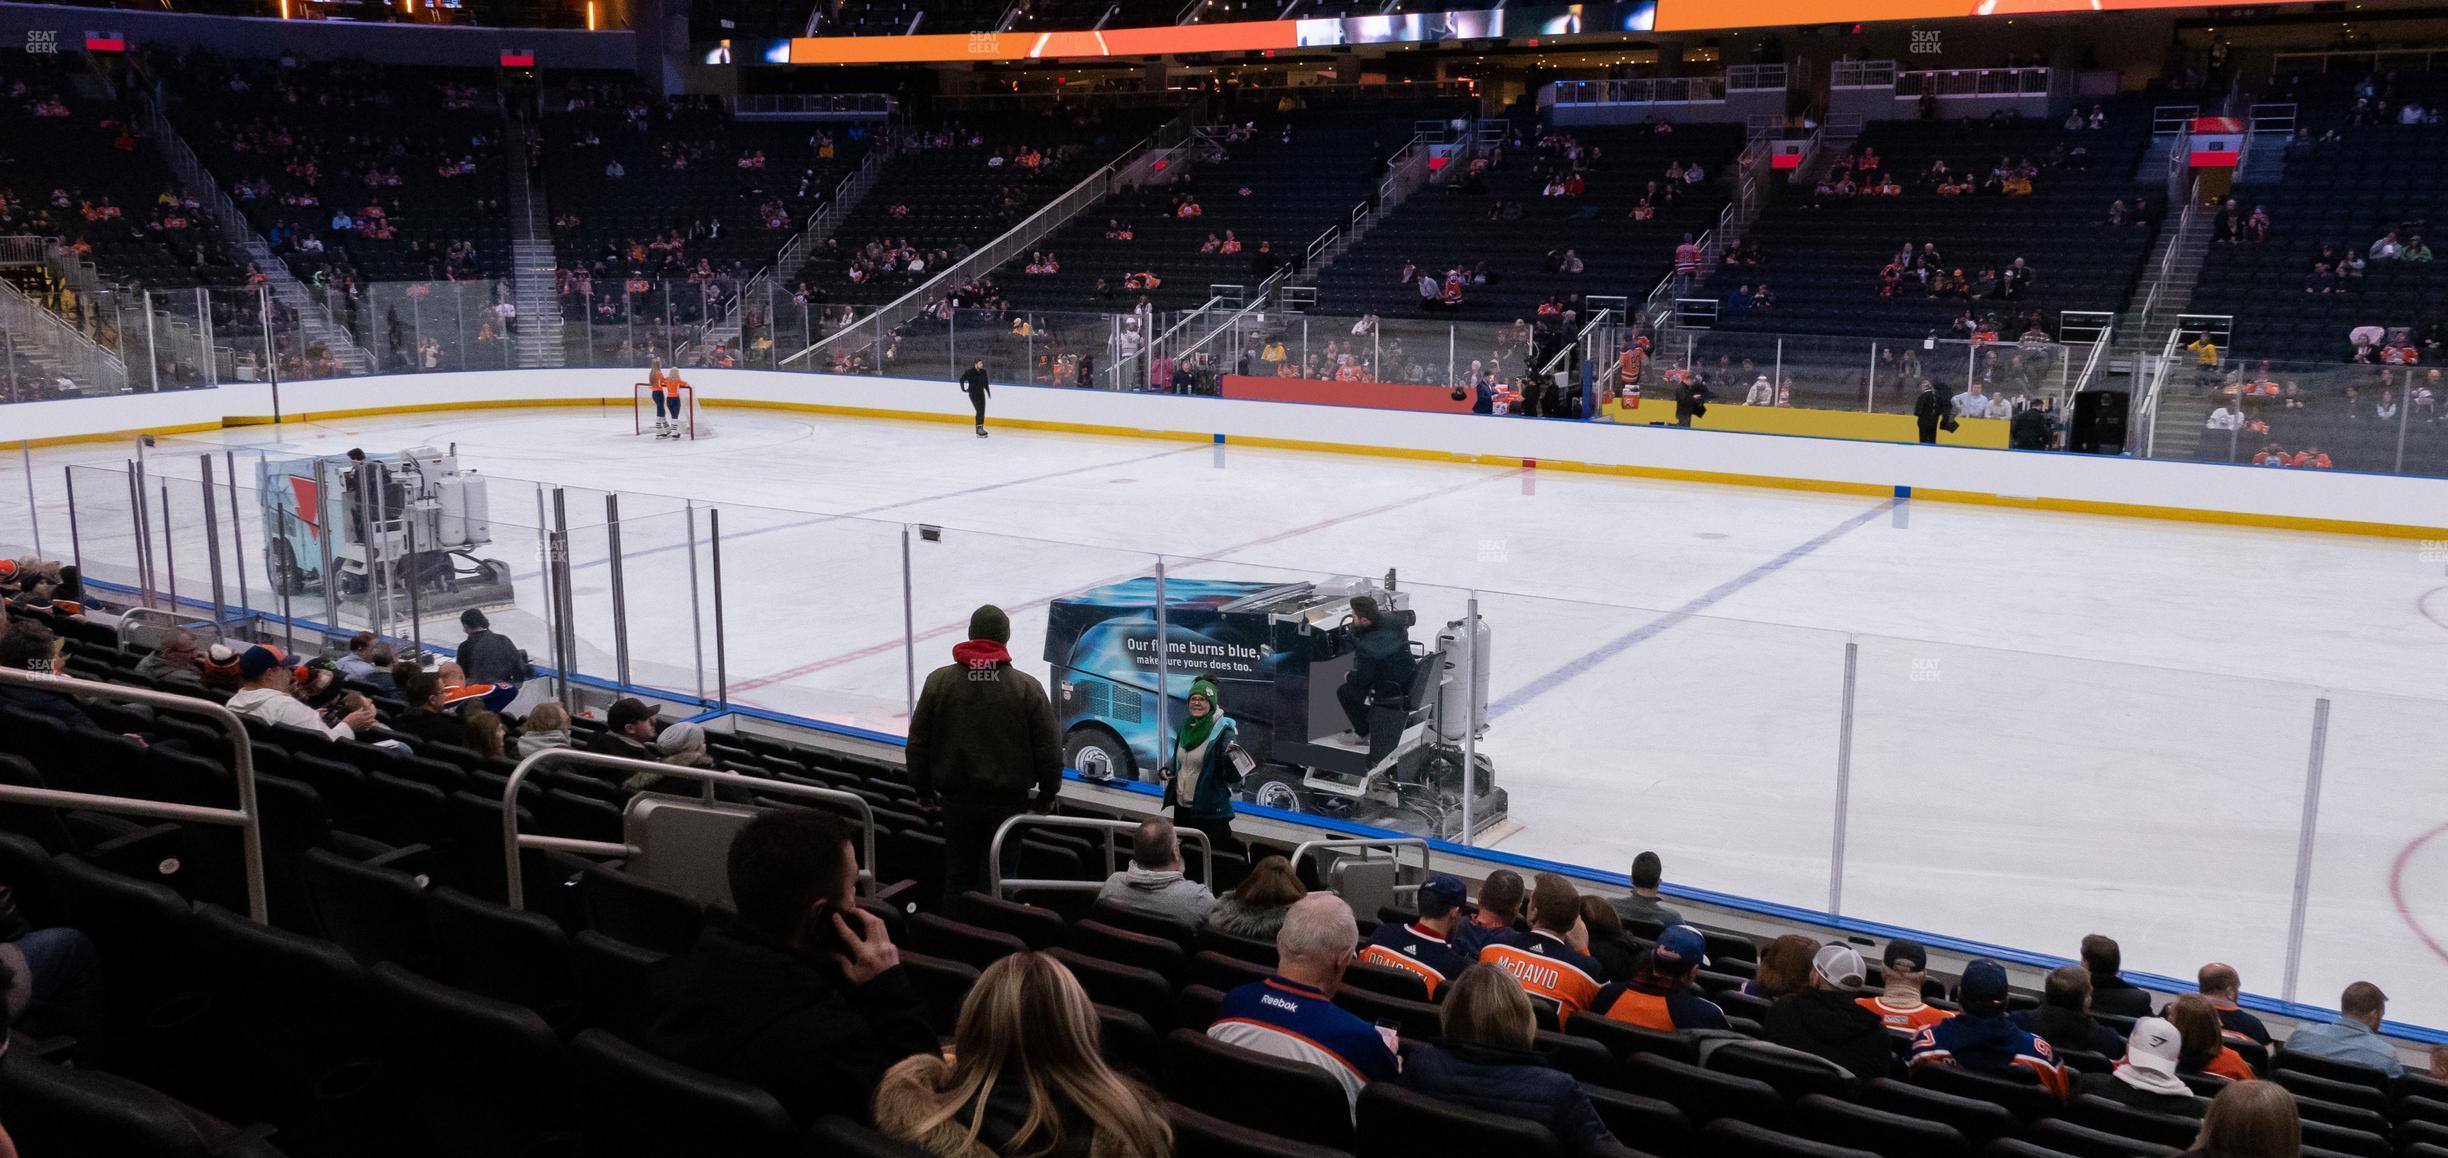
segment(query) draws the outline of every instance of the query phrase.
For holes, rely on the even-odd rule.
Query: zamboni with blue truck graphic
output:
[[[1438,632],[1431,646],[1412,641],[1418,671],[1405,702],[1374,704],[1369,751],[1338,741],[1346,722],[1335,692],[1353,666],[1350,602],[1366,594],[1412,629],[1416,615],[1390,573],[1382,586],[1359,580],[1275,583],[1168,577],[1163,586],[1166,657],[1159,717],[1156,578],[1138,577],[1056,600],[1049,609],[1046,649],[1067,765],[1092,778],[1155,781],[1185,714],[1188,689],[1201,676],[1215,682],[1244,746],[1259,763],[1243,784],[1242,799],[1276,809],[1318,814],[1450,839],[1462,834],[1466,730],[1485,718],[1487,626],[1454,621]],[[1486,755],[1474,755],[1471,822],[1481,832],[1504,819],[1507,805]]]

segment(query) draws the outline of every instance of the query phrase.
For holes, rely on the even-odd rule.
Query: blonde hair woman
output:
[[[875,1118],[882,1132],[914,1143],[941,1158],[1169,1158],[1173,1152],[1172,1130],[1153,1096],[1118,1075],[1103,1060],[1094,1008],[1072,973],[1048,955],[1026,951],[990,965],[964,1001],[954,1035],[953,1062],[924,1054],[907,1058],[887,1072],[877,1093]]]
[[[2302,1149],[2300,1120],[2294,1097],[2287,1089],[2267,1080],[2237,1081],[2219,1092],[2206,1110],[2201,1130],[2186,1158],[2297,1158]]]

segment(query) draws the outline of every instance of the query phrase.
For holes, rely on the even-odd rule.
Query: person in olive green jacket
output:
[[[1051,703],[1041,682],[1014,667],[1007,646],[1010,636],[1009,618],[999,607],[984,605],[972,614],[968,639],[953,648],[954,662],[930,672],[911,717],[906,750],[907,768],[922,807],[943,812],[945,849],[944,912],[957,912],[961,893],[988,890],[987,858],[994,833],[1004,821],[1031,808],[1050,813],[1061,787],[1062,751]],[[1006,850],[1006,873],[1015,869],[1019,842],[1014,840]]]

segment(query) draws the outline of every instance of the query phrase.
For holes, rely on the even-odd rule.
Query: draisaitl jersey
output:
[[[1469,959],[1451,945],[1446,937],[1418,923],[1401,924],[1389,922],[1380,925],[1359,955],[1362,961],[1403,971],[1420,977],[1426,986],[1430,1000],[1435,1000],[1440,989],[1470,963]]]

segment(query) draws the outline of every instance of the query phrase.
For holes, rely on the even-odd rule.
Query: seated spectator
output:
[[[2123,1048],[2122,1058],[2111,1073],[2083,1073],[2076,1080],[2074,1094],[2093,1094],[2144,1111],[2199,1117],[2208,1104],[2177,1076],[2182,1045],[2181,1032],[2164,1018],[2148,1017],[2138,1019]]]
[[[1535,1048],[1537,1024],[1530,1000],[1513,977],[1484,961],[1466,968],[1453,982],[1439,1012],[1442,1043],[1416,1045],[1408,1055],[1400,1081],[1404,1087],[1446,1103],[1530,1120],[1548,1128],[1570,1153],[1618,1153],[1614,1139],[1577,1081],[1549,1065]]]
[[[1568,880],[1554,873],[1539,873],[1531,893],[1530,931],[1523,933],[1501,932],[1490,938],[1478,959],[1507,971],[1534,998],[1556,1004],[1559,1022],[1588,1007],[1603,984],[1603,967],[1586,953],[1587,938],[1580,921],[1580,897]]]
[[[1821,945],[1815,939],[1797,934],[1787,934],[1778,937],[1760,952],[1756,976],[1740,985],[1740,993],[1772,1002],[1787,995],[1807,991],[1811,987],[1810,972]]]
[[[10,671],[56,675],[64,671],[64,646],[47,626],[34,620],[0,620],[0,667]],[[107,735],[103,728],[86,715],[75,698],[52,690],[13,685],[0,686],[0,707],[14,708],[36,716],[55,720],[72,731]]]
[[[1411,973],[1425,982],[1430,999],[1435,1000],[1442,987],[1472,962],[1452,946],[1457,925],[1461,924],[1466,897],[1463,883],[1452,875],[1436,874],[1422,884],[1416,896],[1420,917],[1413,922],[1382,922],[1359,954],[1362,961]]]
[[[2227,1044],[2215,1011],[2206,999],[2196,994],[2182,996],[2170,1005],[2163,1016],[2178,1028],[2183,1040],[2179,1061],[2180,1072],[2207,1073],[2237,1081],[2251,1080],[2257,1075],[2239,1053]]]
[[[80,929],[61,925],[33,929],[6,888],[0,890],[0,993],[7,997],[0,1005],[0,1038],[20,1029],[33,1038],[68,1037],[97,1055],[105,1044],[107,1027],[100,960],[92,939]],[[0,1131],[0,1154],[15,1156],[6,1134]]]
[[[1857,951],[1846,945],[1833,942],[1818,949],[1810,961],[1806,988],[1777,997],[1762,1020],[1762,1040],[1827,1059],[1863,1082],[1886,1076],[1894,1065],[1892,1038],[1880,1018],[1859,1004],[1858,993],[1867,971]]]
[[[227,643],[217,643],[206,649],[200,663],[201,678],[205,689],[235,692],[242,682],[238,669],[238,662],[241,652]]]
[[[2051,971],[2044,985],[2042,1005],[2010,1014],[2010,1020],[2061,1049],[2080,1049],[2115,1058],[2127,1042],[2091,1016],[2091,984],[2088,972],[2079,964],[2068,964]]]
[[[1171,1129],[1157,1096],[1114,1072],[1102,1057],[1096,1008],[1067,967],[1043,953],[1025,952],[1002,958],[987,968],[962,1003],[949,1057],[925,1051],[905,1058],[886,1072],[874,1099],[877,1128],[940,1158],[984,1158],[1014,1154],[1077,1155],[1083,1158],[1169,1158],[1173,1151]]]
[[[2395,1051],[2378,1033],[2385,1016],[2386,996],[2374,983],[2359,981],[2348,985],[2341,995],[2340,1018],[2328,1024],[2300,1026],[2285,1042],[2285,1051],[2373,1067],[2395,1078],[2404,1071]]]
[[[2408,241],[2398,256],[2399,260],[2411,262],[2429,262],[2433,260],[2433,253],[2420,235],[2414,235]]]
[[[2401,257],[2404,247],[2399,239],[2396,231],[2392,229],[2387,231],[2368,248],[2367,256],[2370,261],[2376,262],[2396,260]]]
[[[2191,1148],[2180,1158],[2297,1158],[2303,1151],[2301,1120],[2293,1093],[2275,1083],[2255,1080],[2236,1083],[2223,1090],[2211,1100],[2203,1116],[2203,1125]]]
[[[607,728],[590,739],[585,750],[595,753],[642,760],[654,759],[649,747],[660,733],[654,709],[634,697],[625,697],[611,705],[606,714]]]
[[[1653,922],[1662,927],[1684,924],[1683,916],[1676,910],[1663,904],[1659,888],[1662,878],[1662,860],[1654,851],[1643,851],[1634,857],[1629,874],[1631,893],[1611,899],[1610,905],[1628,926],[1638,922]],[[1640,376],[1636,373],[1631,376],[1636,380]]]
[[[338,670],[345,679],[370,685],[386,692],[398,692],[388,669],[392,661],[390,650],[381,645],[379,636],[371,631],[359,631],[350,638],[347,652],[338,659]]]
[[[467,713],[465,720],[465,737],[464,746],[490,760],[502,760],[507,758],[508,735],[505,722],[499,714],[486,710],[479,709]]]
[[[1308,894],[1290,910],[1277,937],[1278,964],[1275,976],[1236,988],[1223,999],[1207,1036],[1234,1046],[1315,1066],[1334,1078],[1354,1103],[1367,1083],[1395,1078],[1400,1068],[1392,1048],[1372,1023],[1332,1004],[1332,997],[1354,957],[1358,939],[1357,923],[1345,901],[1330,892]]]
[[[1646,950],[1646,943],[1635,938],[1625,931],[1620,920],[1606,899],[1595,894],[1583,894],[1581,898],[1581,916],[1588,943],[1587,953],[1601,964],[1602,980],[1609,982],[1627,982],[1638,974],[1640,961]]]
[[[2009,986],[2003,966],[1985,959],[1969,962],[1961,978],[1962,1013],[1919,1030],[1906,1054],[1907,1069],[1930,1065],[1945,1065],[2002,1078],[2025,1072],[2037,1078],[2042,1087],[2061,1099],[2066,1095],[2068,1078],[2047,1043],[2016,1025],[2005,1017]]]
[[[1523,878],[1511,870],[1501,869],[1493,872],[1482,882],[1477,906],[1471,913],[1469,921],[1456,929],[1451,941],[1454,950],[1468,960],[1476,960],[1484,947],[1498,933],[1517,929],[1527,890]]]
[[[316,712],[292,694],[292,683],[305,671],[304,665],[291,663],[283,651],[268,644],[255,644],[242,654],[239,664],[243,687],[225,704],[232,712],[275,724],[324,733],[334,740],[354,740],[358,729],[372,727],[376,721],[376,712],[370,701],[337,724],[326,726]],[[464,739],[464,725],[453,727],[454,743]]]
[[[2200,994],[2216,1012],[2224,1035],[2252,1041],[2266,1047],[2272,1044],[2273,1039],[2261,1021],[2253,1014],[2240,1008],[2237,1002],[2240,995],[2240,976],[2233,966],[2215,962],[2203,966],[2197,974],[2197,985]]]
[[[202,674],[199,664],[200,655],[193,632],[183,629],[174,629],[165,633],[154,652],[139,662],[135,669],[135,675],[148,680],[202,689]]]
[[[1153,815],[1141,821],[1134,835],[1130,867],[1109,877],[1096,895],[1099,903],[1111,904],[1144,914],[1175,920],[1196,928],[1218,902],[1205,885],[1185,878],[1177,831],[1171,819]]]
[[[450,708],[439,675],[421,674],[411,678],[403,693],[410,710],[395,717],[390,726],[392,730],[424,742],[458,745],[465,743],[465,720]]]
[[[531,710],[522,723],[516,743],[516,758],[523,759],[542,751],[572,747],[571,724],[567,711],[557,702],[547,701]]]
[[[1723,1010],[1703,996],[1695,984],[1697,971],[1706,963],[1704,935],[1690,926],[1677,924],[1663,931],[1644,968],[1631,982],[1604,986],[1590,1006],[1590,1011],[1626,1023],[1667,1032],[1684,1029],[1729,1029]]]
[[[655,1007],[644,1034],[644,1045],[671,1060],[762,1087],[803,1124],[830,1113],[865,1119],[885,1072],[906,1057],[938,1055],[937,1037],[881,920],[855,906],[856,861],[850,837],[840,821],[815,810],[781,809],[759,812],[734,838],[726,856],[726,875],[737,918],[704,931],[691,952],[656,965],[649,983]]]
[[[1883,955],[1883,993],[1859,998],[1858,1003],[1881,1020],[1890,1031],[1905,1038],[1912,1038],[1921,1030],[1953,1017],[1950,1012],[1928,1005],[1924,998],[1924,984],[1927,979],[1927,950],[1916,941],[1898,938],[1890,941]]]
[[[1290,906],[1308,894],[1284,855],[1269,855],[1259,860],[1235,888],[1217,900],[1206,916],[1207,923],[1223,933],[1269,942],[1273,941]]]
[[[2121,948],[2114,939],[2100,934],[2086,935],[2081,943],[2080,959],[2091,976],[2092,1007],[2096,1013],[2125,1017],[2140,1017],[2150,1015],[2151,998],[2147,992],[2125,981],[2121,975]],[[2201,355],[2205,364],[2215,365],[2215,347],[2208,347],[2205,337],[2200,340],[2206,346]]]

